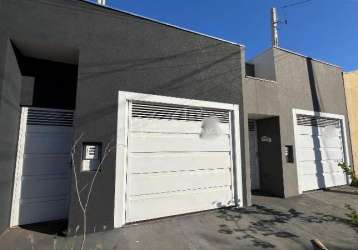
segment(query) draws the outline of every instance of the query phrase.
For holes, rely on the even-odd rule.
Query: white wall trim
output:
[[[234,104],[230,104],[218,102],[205,101],[199,100],[190,99],[173,97],[156,95],[146,94],[131,92],[119,91],[119,96],[122,96],[121,100],[122,99],[131,100],[143,101],[161,103],[165,104],[166,103],[181,105],[184,105],[196,107],[202,107],[219,109],[230,110],[234,110]]]
[[[233,146],[234,152],[234,156],[235,164],[233,167],[235,175],[235,182],[233,183],[236,183],[235,190],[236,190],[235,195],[236,206],[241,207],[243,207],[243,180],[244,176],[242,174],[241,150],[240,129],[240,116],[239,105],[234,105],[233,114],[232,126],[234,129],[234,136],[233,140],[234,148]]]
[[[305,110],[299,109],[294,109],[292,110],[293,116],[293,124],[294,132],[295,148],[294,146],[297,172],[297,175],[299,194],[303,193],[302,189],[300,186],[299,176],[298,172],[297,163],[297,156],[296,143],[298,139],[297,133],[297,115],[299,114],[312,116],[316,116],[330,118],[336,119],[341,121],[342,135],[343,139],[343,143],[345,162],[349,165],[351,164],[350,161],[348,145],[347,136],[347,131],[345,117],[344,115],[328,113],[312,111]]]
[[[237,203],[236,206],[243,206],[243,196],[241,160],[240,134],[239,111],[239,105],[188,99],[163,96],[119,91],[118,94],[118,104],[117,127],[116,159],[115,182],[114,220],[114,227],[119,228],[125,224],[125,216],[126,206],[125,202],[126,196],[126,180],[127,158],[128,136],[128,124],[130,120],[130,101],[143,101],[157,103],[168,104],[185,105],[195,107],[200,107],[220,109],[232,111],[233,115],[233,126],[235,138],[234,139],[235,148],[234,156],[236,165],[233,168],[236,174],[235,178],[236,188],[236,197],[234,197]]]
[[[28,112],[28,108],[24,106],[21,110],[20,121],[19,135],[18,139],[17,154],[15,172],[13,184],[13,192],[11,212],[10,223],[10,227],[13,227],[19,225],[19,217],[21,189],[22,181],[21,182],[22,174],[23,170],[24,154],[26,139],[27,120]]]
[[[298,132],[297,123],[297,115],[299,112],[298,110],[294,109],[292,110],[293,116],[293,122],[294,140],[294,149],[295,155],[296,173],[298,189],[299,194],[301,194],[303,193],[302,188],[300,184],[300,176],[298,173],[297,158],[298,160],[297,145],[296,146],[298,139],[297,130]]]
[[[116,155],[115,180],[114,220],[114,227],[117,228],[123,226],[125,223],[125,206],[126,184],[127,153],[128,137],[128,125],[129,117],[128,119],[129,111],[129,106],[128,99],[119,92],[118,101],[117,129]]]
[[[277,84],[275,85],[279,86],[277,81],[265,79],[263,78],[250,76],[246,75],[245,78],[249,79],[256,80],[269,83],[272,84]]]

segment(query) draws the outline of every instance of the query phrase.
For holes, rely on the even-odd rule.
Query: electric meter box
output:
[[[101,143],[83,143],[82,160],[82,171],[96,171],[100,163],[101,157]]]

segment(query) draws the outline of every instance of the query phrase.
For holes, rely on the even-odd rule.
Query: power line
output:
[[[300,0],[302,1],[293,2],[295,3],[287,4],[280,7],[283,8],[283,9],[291,7],[300,5],[305,4],[314,0]]]

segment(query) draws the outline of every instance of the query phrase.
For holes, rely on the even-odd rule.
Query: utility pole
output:
[[[271,10],[271,20],[272,38],[272,45],[273,47],[277,47],[279,46],[278,31],[278,25],[279,23],[277,15],[277,11],[275,7],[274,6]]]
[[[106,0],[97,0],[97,3],[100,5],[106,5]]]

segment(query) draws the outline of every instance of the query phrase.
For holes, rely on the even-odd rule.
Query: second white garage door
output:
[[[347,178],[340,167],[337,164],[345,160],[343,140],[343,135],[341,125],[341,120],[337,119],[297,114],[296,137],[297,165],[300,191],[305,191],[318,189],[347,184]]]
[[[68,216],[68,210],[70,179],[70,173],[71,159],[70,155],[73,131],[72,125],[73,119],[73,111],[63,110],[22,107],[21,120],[19,136],[17,162],[14,189],[11,222],[11,226],[21,225],[55,220],[66,219]]]
[[[128,129],[128,156],[126,206],[126,222],[132,222],[210,209],[234,204],[233,175],[232,141],[229,111],[160,104],[133,102],[131,106],[131,116]],[[203,129],[203,119],[206,119],[208,127]],[[215,118],[220,122],[215,124]]]

